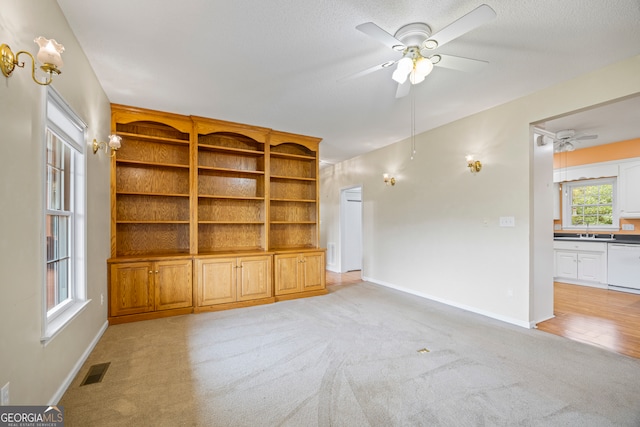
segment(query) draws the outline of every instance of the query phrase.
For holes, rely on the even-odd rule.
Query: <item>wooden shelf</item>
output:
[[[191,141],[187,140],[183,140],[150,135],[138,134],[137,133],[123,132],[120,131],[116,133],[122,137],[129,137],[133,138],[140,139],[162,143],[184,145],[189,145]]]
[[[294,159],[306,160],[315,161],[317,157],[313,156],[302,155],[276,152],[272,151],[270,154],[271,157]]]
[[[280,180],[289,180],[308,181],[314,182],[317,180],[314,178],[305,177],[289,176],[281,176],[271,175],[270,177],[273,181],[273,179]]]
[[[116,223],[119,224],[187,224],[191,223],[187,220],[177,221],[179,220],[142,220],[138,221],[132,220],[117,220]]]
[[[263,175],[266,173],[263,171],[255,170],[245,170],[235,169],[223,168],[204,166],[198,166],[198,170],[206,172],[219,173],[233,175]]]
[[[295,224],[293,225],[300,224],[314,225],[318,222],[314,221],[270,221],[270,224]]]
[[[198,221],[198,224],[208,224],[229,225],[263,225],[265,221]]]
[[[266,198],[262,197],[249,197],[233,196],[213,195],[209,195],[199,194],[198,197],[201,198],[219,199],[238,200],[263,200]]]
[[[165,193],[147,192],[125,191],[116,191],[116,195],[126,195],[143,196],[166,197],[189,197],[189,194],[179,193]]]
[[[116,159],[116,164],[121,164],[126,166],[128,164],[138,166],[160,167],[179,168],[183,168],[188,169],[191,167],[187,164],[174,164],[154,162],[123,159]]]
[[[277,198],[273,198],[272,197],[271,202],[292,202],[311,203],[316,203],[316,200],[314,199],[287,199]]]
[[[198,148],[213,151],[231,153],[240,155],[257,156],[263,156],[265,155],[264,151],[259,151],[229,147],[211,145],[203,144],[198,144]]]

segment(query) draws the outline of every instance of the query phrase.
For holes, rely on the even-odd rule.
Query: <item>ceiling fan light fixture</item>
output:
[[[412,70],[409,76],[410,81],[412,85],[418,84],[425,80],[426,76],[418,72],[414,69],[415,70]]]
[[[430,74],[433,69],[434,65],[433,64],[429,59],[421,58],[416,61],[415,66],[415,71],[425,77]]]
[[[396,69],[393,73],[391,78],[399,84],[403,84],[407,81],[408,74],[403,72],[400,70]]]
[[[398,61],[397,67],[392,76],[393,80],[400,84],[402,84],[407,80],[408,74],[412,71],[413,67],[413,62],[411,58],[405,56]]]

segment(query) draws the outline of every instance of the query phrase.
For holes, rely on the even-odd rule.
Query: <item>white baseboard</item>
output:
[[[491,312],[462,304],[413,290],[382,281],[362,276],[363,280],[410,294],[433,301],[439,302],[444,304],[488,317],[528,329],[532,328],[532,324],[530,323]]]
[[[108,327],[108,321],[105,322],[96,335],[80,358],[76,363],[73,368],[54,395],[50,400],[49,405],[57,405],[83,365],[93,350]]]

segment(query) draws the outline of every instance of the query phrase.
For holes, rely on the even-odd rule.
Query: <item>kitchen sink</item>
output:
[[[560,240],[581,241],[598,241],[609,242],[616,241],[616,239],[615,238],[605,237],[585,237],[575,236],[571,236],[569,237],[554,237],[554,240]]]

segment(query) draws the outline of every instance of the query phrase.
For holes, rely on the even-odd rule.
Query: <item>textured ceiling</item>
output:
[[[426,22],[435,32],[477,7],[482,1],[462,0],[230,0],[112,0],[105,2],[78,0],[57,0],[88,57],[111,102],[185,114],[204,116],[322,137],[321,158],[331,164],[409,137],[411,125],[411,98],[415,97],[417,133],[422,132],[640,53],[640,0],[487,0],[498,18],[440,47],[436,52],[489,61],[480,72],[466,73],[438,67],[405,98],[395,99],[396,84],[391,80],[391,68],[355,79],[340,80],[351,74],[401,56],[354,28],[361,23],[372,21],[391,34],[407,22]]]

